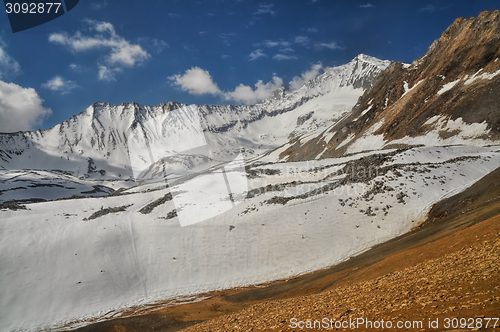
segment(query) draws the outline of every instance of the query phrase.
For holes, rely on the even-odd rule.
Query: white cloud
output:
[[[308,28],[306,31],[309,33],[316,33],[319,31],[315,28]]]
[[[70,92],[70,91],[78,86],[75,81],[66,80],[59,76],[55,76],[55,77],[48,81],[42,85],[43,87],[55,92],[59,92],[62,94],[66,94]]]
[[[283,60],[293,60],[298,58],[296,56],[281,54],[277,54],[273,56],[273,59],[276,60],[280,61]]]
[[[275,47],[279,48],[279,52],[282,53],[292,53],[295,51],[289,46],[293,45],[290,42],[282,40],[276,41],[270,40],[266,40],[261,43],[256,43],[252,45],[257,47],[262,45],[268,48],[275,48]],[[266,56],[262,51],[260,49],[250,54],[251,60],[254,60],[262,56]],[[278,60],[283,60],[279,58],[282,56],[277,56]],[[276,55],[275,57],[272,58],[276,58]],[[293,57],[288,57],[291,58]]]
[[[34,128],[34,126],[40,125],[44,118],[52,113],[51,110],[42,106],[43,101],[34,89],[30,88],[24,88],[16,84],[0,81],[0,132],[10,132],[30,130]]]
[[[444,10],[448,9],[452,5],[440,6],[442,7],[437,7],[431,4],[429,4],[419,9],[420,12],[426,12],[433,13]]]
[[[301,45],[304,46],[305,46],[310,43],[310,38],[306,36],[296,36],[294,40],[296,44],[297,43]]]
[[[98,78],[103,81],[116,81],[115,74],[116,73],[121,71],[121,69],[119,68],[110,68],[106,66],[102,65],[99,65]]]
[[[90,4],[91,9],[98,10],[99,10],[108,6],[108,1],[104,0],[106,1],[98,2],[94,2]]]
[[[326,43],[322,42],[323,43],[317,43],[315,46],[318,48],[328,48],[334,50],[340,50],[344,48],[340,46],[335,42]]]
[[[236,34],[234,33],[221,33],[220,32],[219,37],[224,39],[225,38],[230,38],[236,36]]]
[[[276,13],[272,8],[274,7],[274,4],[270,3],[271,4],[261,3],[259,6],[258,10],[255,12],[253,13],[256,15],[269,14],[273,16],[277,14]]]
[[[290,81],[289,85],[292,90],[296,90],[300,88],[304,83],[316,77],[319,73],[322,68],[322,64],[318,63],[318,64],[313,65],[310,70],[304,72],[300,77],[296,76]]]
[[[178,86],[183,90],[195,95],[208,94],[216,95],[221,92],[217,85],[213,81],[209,72],[198,67],[193,67],[188,70],[182,75],[175,75],[168,78],[174,82],[174,84]]]
[[[19,74],[21,73],[21,69],[19,63],[11,57],[9,56],[5,50],[6,46],[5,42],[0,38],[0,79],[6,77],[14,76]]]
[[[69,66],[69,68],[73,71],[78,73],[82,73],[82,72],[86,71],[86,68],[80,65],[73,63],[72,62]]]
[[[215,96],[219,96],[226,100],[230,100],[235,102],[249,105],[254,104],[271,96],[275,91],[283,86],[283,80],[275,75],[273,76],[272,80],[266,83],[260,80],[255,84],[253,88],[249,86],[241,84],[232,91],[228,92],[222,91],[213,80],[208,71],[198,67],[193,67],[181,75],[174,75],[169,77],[169,80],[173,81],[173,84],[179,86],[182,90],[195,95],[210,94]]]
[[[114,27],[110,22],[100,22],[92,20],[83,21],[88,24],[90,31],[96,31],[96,34],[89,36],[84,35],[82,32],[78,31],[72,36],[62,33],[52,33],[49,37],[49,41],[66,46],[73,51],[78,52],[95,49],[108,49],[109,53],[106,57],[106,61],[111,65],[119,65],[131,67],[144,61],[151,55],[138,44],[133,44],[116,34]]]
[[[374,4],[369,3],[365,4],[359,5],[360,8],[372,8],[375,6],[373,5]]]
[[[262,49],[258,49],[254,51],[249,55],[249,61],[253,61],[259,59],[257,58],[266,57],[268,56],[266,54],[262,52]]]
[[[269,47],[290,47],[291,45],[291,43],[286,41],[278,41],[266,40],[263,42],[264,46]]]
[[[227,100],[232,100],[241,103],[249,105],[254,104],[265,99],[270,97],[275,91],[283,86],[283,83],[282,79],[274,75],[273,78],[269,83],[264,83],[261,79],[255,84],[255,88],[241,84],[236,87],[234,91],[224,93],[224,98]]]
[[[177,13],[168,13],[168,16],[171,18],[182,18],[182,15],[181,15]]]

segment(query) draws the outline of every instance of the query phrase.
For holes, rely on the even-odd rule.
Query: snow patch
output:
[[[422,144],[428,146],[459,145],[488,145],[493,143],[492,141],[484,138],[484,137],[489,135],[488,125],[486,121],[479,123],[465,123],[462,118],[458,118],[455,120],[450,119],[446,116],[442,115],[436,115],[427,120],[423,125],[432,125],[433,129],[423,136],[412,137],[406,136],[397,140],[391,141],[391,144],[400,144],[417,145]],[[447,136],[446,133],[451,133],[450,137],[446,138],[442,138]]]
[[[324,142],[328,143],[333,137],[336,133],[334,130],[333,132],[329,132],[324,135],[323,140]]]
[[[359,138],[349,146],[346,152],[349,153],[356,153],[364,151],[382,149],[385,143],[383,134],[377,135],[372,134],[380,129],[384,123],[384,119],[383,121],[378,122],[371,127]]]
[[[326,147],[325,147],[321,153],[317,155],[315,159],[317,160],[320,159],[323,154],[328,150],[328,146]]]
[[[484,69],[480,69],[473,75],[468,79],[465,82],[466,85],[472,84],[474,81],[479,80],[483,80],[487,79],[490,80],[494,77],[500,74],[500,69],[495,72],[491,73],[484,73],[479,75],[479,73]]]
[[[181,228],[177,220],[165,218],[175,207],[172,201],[165,202],[147,215],[137,212],[144,206],[165,196],[169,189],[119,196],[29,204],[26,211],[0,211],[0,276],[0,331],[28,331],[53,330],[72,322],[83,323],[116,316],[133,306],[140,309],[159,300],[174,299],[205,292],[255,284],[294,276],[337,264],[372,247],[409,231],[424,219],[431,206],[442,198],[461,191],[500,166],[499,147],[474,151],[449,147],[449,155],[482,155],[477,159],[465,159],[448,166],[438,162],[431,168],[420,164],[421,172],[411,172],[409,167],[400,168],[400,175],[389,172],[366,183],[340,185],[335,190],[304,198],[294,198],[284,205],[266,203],[272,196],[289,197],[338,180],[335,176],[347,162],[381,152],[364,153],[343,158],[258,166],[263,170],[281,169],[278,173],[248,181],[254,189],[270,183],[289,183],[292,179],[304,181],[284,189],[260,194],[248,199],[233,209],[206,222]],[[374,194],[372,201],[362,197],[374,185],[374,181],[379,181],[407,195],[403,204],[388,192]],[[419,147],[394,156],[404,164],[428,158],[429,151]],[[126,211],[86,221],[82,220],[100,209],[122,206],[132,204]],[[311,180],[320,181],[316,183],[305,183]],[[433,176],[443,181],[433,181]]]
[[[452,89],[461,79],[456,79],[458,80],[453,81],[443,85],[443,87],[436,93],[439,95],[441,95],[446,92]]]
[[[368,108],[363,111],[362,111],[360,115],[354,119],[353,120],[353,121],[357,121],[358,119],[362,117],[368,112],[372,109],[373,105],[370,105]]]
[[[404,85],[404,87],[405,91],[401,97],[401,98],[405,96],[408,93],[418,86],[420,83],[424,81],[425,80],[421,80],[418,82],[410,88],[409,89],[408,84],[405,80]]]

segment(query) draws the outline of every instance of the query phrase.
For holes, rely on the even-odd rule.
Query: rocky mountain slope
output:
[[[197,215],[207,216],[214,208],[227,206],[229,195],[217,195],[210,192],[217,182],[191,186],[197,180],[189,178],[167,188],[159,183],[147,183],[124,190],[112,196],[26,204],[13,209],[0,209],[0,275],[0,327],[1,331],[56,329],[66,325],[76,327],[133,313],[140,314],[148,311],[158,301],[189,301],[206,292],[258,284],[299,275],[338,264],[377,245],[407,232],[422,222],[433,204],[468,187],[500,166],[500,151],[498,146],[482,147],[426,147],[359,154],[348,157],[293,163],[275,163],[251,166],[247,172],[248,191],[244,200],[212,217],[182,228],[179,212],[186,213],[193,209]]]
[[[247,155],[252,156],[280,145],[292,136],[311,132],[319,128],[323,128],[348,112],[363,92],[374,84],[375,80],[388,65],[389,61],[383,61],[361,54],[346,65],[326,69],[324,73],[303,85],[299,90],[291,91],[285,87],[275,92],[272,97],[254,106],[209,105],[193,106],[200,118],[202,128],[208,145],[205,152],[212,160],[223,161],[229,160],[239,153],[241,148],[247,148]],[[135,128],[144,127],[146,122],[159,117],[171,127],[182,126],[183,118],[174,118],[166,116],[169,112],[188,106],[175,102],[153,106],[143,106],[136,103],[126,103],[119,105],[97,102],[81,113],[50,129],[8,134],[0,134],[0,169],[11,170],[15,169],[60,170],[69,171],[72,175],[98,178],[131,177],[128,143],[128,137]]]
[[[375,247],[360,255],[333,267],[298,277],[259,286],[211,293],[211,297],[198,302],[157,309],[150,314],[111,320],[77,329],[78,332],[149,331],[194,325],[189,331],[245,331],[296,330],[289,327],[292,318],[302,321],[313,321],[327,318],[339,321],[360,318],[391,321],[395,328],[397,321],[406,320],[422,322],[422,327],[426,327],[426,321],[439,319],[439,327],[427,330],[445,331],[444,319],[452,317],[476,318],[476,316],[495,317],[500,301],[500,271],[498,261],[498,242],[500,238],[500,188],[499,183],[500,169],[497,169],[463,192],[441,201],[432,208],[424,225],[406,234]],[[481,330],[493,330],[495,321],[483,319]],[[416,326],[407,330],[422,331]],[[360,329],[371,331],[361,324]],[[474,330],[469,328],[462,331]]]
[[[347,64],[338,67],[326,68],[324,72],[295,91],[283,88],[275,92],[272,97],[254,106],[211,105],[191,106],[173,102],[152,107],[131,103],[116,105],[99,102],[92,105],[85,111],[49,129],[0,135],[0,202],[12,200],[37,201],[76,196],[100,196],[134,185],[138,173],[149,168],[149,173],[157,174],[158,169],[168,165],[171,177],[199,172],[234,159],[241,153],[246,161],[266,153],[284,144],[292,137],[317,134],[347,115],[360,96],[372,85],[389,63],[366,55],[361,54]],[[189,137],[198,137],[202,143],[197,148],[185,147],[190,151],[166,151],[168,147],[177,148],[182,145],[179,139],[173,139],[184,130]],[[155,153],[159,158],[150,161],[147,147],[155,145],[161,149]],[[144,134],[149,131],[156,134],[150,137]],[[197,123],[193,129],[193,118]]]
[[[468,188],[500,166],[500,148],[494,123],[498,112],[498,50],[488,42],[498,34],[499,12],[490,12],[470,20],[457,20],[423,58],[410,65],[393,63],[383,72],[388,63],[361,54],[347,65],[329,69],[296,91],[280,90],[271,98],[255,106],[200,106],[172,103],[151,107],[134,104],[112,105],[98,102],[84,112],[49,130],[0,135],[1,164],[0,201],[17,201],[0,205],[0,331],[72,328],[131,314],[141,314],[160,304],[197,300],[206,292],[256,284],[293,277],[344,262],[381,243],[411,231],[424,221],[433,204]],[[136,182],[137,172],[154,176]],[[445,63],[439,52],[450,55]],[[165,177],[176,180],[165,183]]]
[[[373,150],[385,147],[416,145],[485,144],[493,144],[500,140],[500,44],[500,10],[489,12],[483,12],[476,18],[458,18],[430,47],[426,54],[409,65],[393,62],[381,76],[373,88],[363,95],[349,116],[332,126],[316,137],[304,143],[298,141],[292,142],[280,150],[280,158],[289,161],[334,157],[366,150]]]

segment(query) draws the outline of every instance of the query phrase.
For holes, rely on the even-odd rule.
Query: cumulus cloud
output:
[[[88,25],[88,30],[93,34],[87,35],[78,30],[72,37],[65,33],[52,33],[49,37],[50,42],[63,45],[75,52],[80,52],[97,49],[103,49],[107,51],[105,58],[105,62],[110,66],[114,66],[113,70],[120,66],[131,67],[141,63],[150,58],[150,54],[142,47],[138,44],[133,44],[117,34],[113,25],[108,22],[100,22],[93,20],[87,20],[83,21]],[[157,46],[163,47],[167,46],[161,43]],[[99,76],[101,79],[101,68]]]
[[[289,85],[292,90],[296,90],[300,88],[304,83],[316,77],[319,73],[322,68],[322,64],[318,63],[318,64],[313,65],[310,70],[306,71],[300,76],[296,76],[290,81]]]
[[[54,92],[59,92],[62,94],[66,94],[78,86],[75,82],[70,80],[66,80],[59,76],[55,76],[55,77],[43,84],[42,86]]]
[[[276,60],[280,61],[283,60],[293,60],[297,59],[297,57],[292,55],[278,54],[277,54],[273,56],[273,59]]]
[[[196,95],[209,94],[216,95],[221,92],[217,85],[214,82],[209,72],[198,67],[193,67],[188,70],[182,75],[175,75],[168,78],[173,81],[175,85],[179,86],[183,90]]]
[[[283,80],[275,75],[273,76],[272,80],[266,83],[260,80],[252,87],[242,84],[238,85],[233,91],[226,92],[221,90],[213,80],[208,71],[198,67],[193,67],[181,75],[174,75],[168,78],[174,83],[172,84],[179,86],[182,90],[195,95],[209,94],[223,98],[225,100],[232,101],[243,104],[251,105],[270,97],[273,93],[275,91],[283,86]]]
[[[249,61],[253,61],[258,59],[262,57],[266,57],[268,56],[264,53],[263,53],[262,49],[258,49],[254,51],[249,55]]]
[[[8,54],[5,50],[6,48],[6,44],[0,37],[0,79],[6,77],[14,76],[19,74],[21,73],[21,69],[19,63],[11,57]]]
[[[30,88],[24,88],[16,84],[0,81],[0,132],[10,132],[30,130],[41,123],[45,117],[51,114],[51,110],[42,106],[43,101],[34,89]]]
[[[263,83],[261,79],[255,84],[253,88],[249,86],[241,84],[236,87],[234,91],[224,93],[224,97],[226,100],[230,100],[248,105],[254,104],[265,99],[270,97],[273,93],[275,91],[283,86],[283,80],[277,76],[273,76],[272,80],[267,83]]]

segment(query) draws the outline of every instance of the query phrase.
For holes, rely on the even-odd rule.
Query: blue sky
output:
[[[173,101],[190,104],[252,104],[264,98],[281,85],[298,86],[305,80],[321,72],[323,67],[345,64],[360,53],[386,59],[409,63],[424,54],[428,47],[456,18],[477,16],[481,11],[500,8],[497,0],[420,1],[344,1],[322,0],[277,0],[264,2],[248,0],[106,0],[102,1],[80,0],[79,4],[71,11],[59,18],[37,27],[13,34],[6,13],[0,13],[0,132],[48,128],[84,110],[97,100],[117,104],[134,101],[148,106]]]

